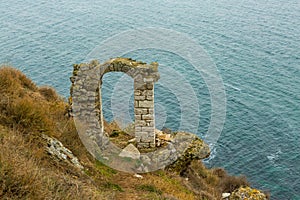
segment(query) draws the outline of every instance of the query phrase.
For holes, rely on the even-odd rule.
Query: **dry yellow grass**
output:
[[[206,169],[201,163],[195,161],[187,170],[181,174],[163,170],[157,172],[145,174],[143,179],[136,178],[131,174],[116,171],[95,160],[87,151],[78,137],[74,123],[67,115],[68,106],[56,93],[51,87],[37,87],[34,83],[18,70],[8,67],[1,67],[0,72],[0,187],[0,199],[114,199],[152,199],[181,199],[185,200],[202,199],[220,199],[222,192],[231,190],[236,187],[246,184],[245,180],[230,177],[222,169],[210,170]],[[41,138],[43,133],[57,138],[78,157],[85,169],[81,171],[68,164],[50,157],[45,151],[45,141]],[[116,124],[106,124],[106,130],[111,131],[117,129]]]

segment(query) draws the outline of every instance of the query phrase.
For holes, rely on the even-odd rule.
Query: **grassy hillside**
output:
[[[206,169],[200,161],[195,161],[184,171],[161,170],[153,173],[143,174],[143,178],[137,178],[130,174],[119,172],[103,165],[92,157],[86,150],[78,137],[73,121],[67,115],[68,105],[61,99],[51,87],[38,87],[29,79],[19,71],[10,67],[2,66],[0,70],[0,185],[0,199],[109,199],[182,199],[186,200],[201,199],[221,199],[222,192],[231,192],[243,185],[248,185],[246,178],[229,176],[223,169]],[[42,133],[59,140],[78,157],[85,169],[81,170],[68,163],[60,160],[48,154],[45,149],[48,145],[42,137]],[[107,124],[108,129],[111,124]]]

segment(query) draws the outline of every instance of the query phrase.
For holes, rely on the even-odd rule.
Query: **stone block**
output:
[[[154,135],[154,127],[142,127],[142,130],[143,132],[152,133],[151,135]]]
[[[109,71],[114,71],[114,66],[112,65],[109,66]]]
[[[146,86],[147,89],[151,89],[152,90],[154,86],[153,83],[148,83]]]
[[[146,98],[144,99],[149,100],[153,100],[154,98],[154,96],[148,96],[150,95],[146,96]]]
[[[144,95],[140,96],[136,96],[135,94],[134,99],[137,100],[145,100],[146,98]]]
[[[149,145],[151,149],[152,148],[156,147],[156,144],[153,142],[152,141]]]
[[[90,102],[94,102],[96,98],[95,96],[89,96],[87,100]]]
[[[146,122],[143,120],[136,120],[135,122],[135,126],[146,126]]]
[[[135,96],[137,96],[141,95],[141,91],[139,90],[135,90],[134,93]]]
[[[153,108],[149,108],[148,111],[149,114],[154,114],[154,109]]]
[[[143,131],[139,132],[140,131],[135,132],[135,136],[138,142],[139,141],[146,140],[144,139],[148,137],[148,133]]]
[[[134,102],[134,106],[136,109],[139,105],[139,103],[136,99]]]
[[[158,138],[162,140],[169,141],[171,141],[171,134],[161,134],[156,136],[158,137]]]
[[[142,91],[146,89],[146,86],[143,84],[135,84],[134,87],[135,90],[141,90]]]
[[[148,78],[144,78],[143,81],[146,83],[153,83],[154,81],[155,80],[151,77],[146,77]]]
[[[141,142],[137,144],[137,147],[142,149],[145,148],[149,148],[150,146],[150,144],[148,143],[141,143]]]
[[[142,115],[135,115],[135,120],[141,120],[142,119]]]
[[[142,137],[140,141],[140,142],[147,143],[151,143],[152,141],[152,139],[150,138],[145,137],[145,138]]]
[[[135,78],[134,83],[134,89],[137,90],[143,90],[147,89],[146,83],[145,85],[143,82],[144,81]]]
[[[154,123],[155,125],[154,120],[146,120],[146,126],[149,127],[154,127]]]
[[[100,69],[100,76],[103,76],[106,70],[107,66],[101,66]]]
[[[137,134],[136,133],[135,138],[137,143],[141,142],[141,135]]]
[[[152,114],[144,114],[143,116],[142,114],[142,119],[145,120],[153,120],[154,119],[154,115]]]
[[[142,126],[135,126],[135,132],[141,132],[142,130]]]
[[[139,107],[146,108],[153,108],[154,106],[154,102],[152,101],[147,100],[143,101],[139,101]]]
[[[147,141],[148,142],[155,143],[155,137],[153,136],[142,136],[142,139],[141,140],[145,142]]]
[[[154,91],[152,90],[145,90],[145,94],[148,96],[154,96]]]
[[[148,114],[148,109],[144,108],[135,108],[134,113],[137,115],[143,115]]]
[[[86,94],[87,97],[95,97],[96,96],[95,92],[91,91],[88,91]]]

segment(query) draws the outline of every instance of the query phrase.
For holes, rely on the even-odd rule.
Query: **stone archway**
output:
[[[102,105],[101,86],[102,88],[102,79],[105,74],[111,72],[122,72],[133,78],[134,82],[134,107],[135,129],[135,136],[138,148],[144,148],[155,147],[155,122],[154,115],[155,117],[154,108],[154,84],[159,78],[158,67],[158,63],[152,63],[149,65],[145,63],[126,58],[114,58],[100,65],[97,61],[93,61],[87,66],[94,69],[96,74],[93,74],[85,77],[87,83],[85,87],[80,81],[74,81],[76,76],[78,80],[75,67],[82,67],[79,65],[74,66],[73,81],[71,77],[72,85],[71,89],[79,83],[82,89],[88,91],[86,94],[91,93],[90,97],[96,99],[95,103],[96,113],[100,126],[100,130],[103,134],[104,131]],[[91,90],[91,85],[97,85],[96,93]]]

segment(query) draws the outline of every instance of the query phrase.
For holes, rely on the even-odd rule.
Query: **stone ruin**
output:
[[[123,72],[134,79],[134,100],[135,136],[138,148],[151,148],[155,147],[155,122],[154,115],[155,117],[154,108],[154,84],[159,78],[158,67],[158,63],[145,64],[147,63],[140,62],[125,58],[116,58],[108,61],[103,64],[99,64],[97,61],[93,61],[89,64],[84,64],[74,65],[74,70],[73,75],[71,78],[72,85],[71,90],[71,98],[76,98],[83,102],[89,100],[93,101],[93,98],[96,99],[95,106],[97,114],[96,113],[100,126],[100,131],[104,132],[102,105],[101,89],[102,85],[102,79],[105,74],[111,72]],[[78,76],[79,69],[82,71],[89,71],[92,67],[94,71],[84,77],[85,80],[79,80],[75,81]],[[72,89],[76,87],[83,92],[84,96],[78,96],[74,97],[72,94]],[[95,91],[93,85],[98,85]],[[88,94],[88,98],[84,95]]]
[[[74,65],[73,75],[70,79],[72,83],[69,102],[71,104],[69,113],[74,119],[79,137],[89,152],[96,158],[103,163],[117,170],[135,173],[144,173],[161,169],[167,166],[176,169],[181,169],[188,165],[193,159],[200,159],[208,157],[210,153],[208,145],[201,140],[196,135],[184,132],[179,132],[168,134],[155,129],[154,90],[154,83],[159,79],[158,64],[154,63],[148,64],[136,61],[126,58],[115,58],[101,64],[97,61],[93,61],[89,63],[77,64]],[[104,121],[102,109],[102,104],[101,91],[103,75],[109,72],[123,72],[134,79],[134,126],[136,144],[137,148],[130,142],[125,148],[120,148],[113,144],[104,130]],[[141,149],[148,153],[140,153]],[[161,146],[162,142],[166,145]]]

